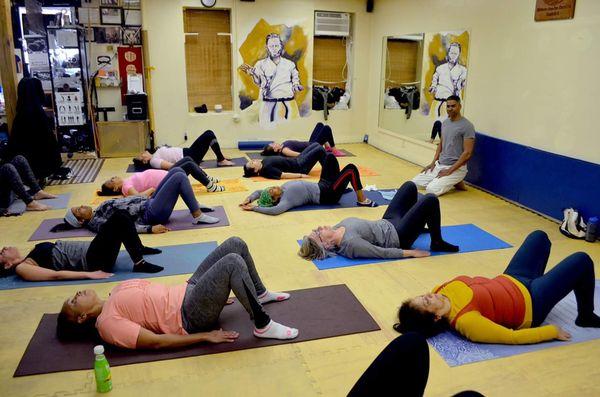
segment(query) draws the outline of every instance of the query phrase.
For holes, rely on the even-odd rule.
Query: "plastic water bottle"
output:
[[[104,349],[103,345],[98,345],[94,347],[95,361],[94,366],[95,376],[97,388],[97,392],[104,393],[108,392],[112,390],[112,382],[110,368],[107,360],[104,354]]]
[[[598,232],[599,218],[597,217],[589,217],[588,222],[585,239],[589,242],[595,242],[598,236]]]

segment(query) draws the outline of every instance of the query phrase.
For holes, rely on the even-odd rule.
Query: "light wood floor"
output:
[[[235,234],[246,240],[256,260],[259,271],[267,286],[275,290],[290,290],[341,283],[346,283],[383,329],[377,332],[251,350],[112,368],[113,396],[230,396],[343,396],[376,355],[397,335],[391,328],[398,305],[405,298],[428,291],[432,286],[460,274],[493,276],[503,271],[515,249],[479,252],[321,271],[298,257],[296,240],[317,225],[333,224],[350,215],[369,219],[379,219],[386,208],[296,212],[274,217],[241,211],[237,206],[249,192],[201,195],[201,201],[210,205],[224,205],[231,223],[231,227],[169,233],[165,235],[144,235],[142,239],[146,245],[155,246],[215,240],[219,242]],[[430,374],[426,396],[447,396],[464,389],[475,389],[489,396],[585,396],[600,395],[600,340],[451,368],[432,349]],[[91,395],[96,393],[92,370],[12,378],[13,373],[43,312],[57,312],[65,298],[78,289],[74,285],[0,291],[0,396],[56,396]],[[600,245],[570,240],[560,234],[555,223],[471,187],[468,192],[450,193],[441,198],[443,225],[473,223],[517,247],[531,230],[542,229],[548,233],[553,243],[550,267],[572,252],[587,251],[596,263],[596,272],[600,271]],[[381,188],[394,188],[417,173],[420,168],[363,144],[341,145],[358,156],[341,160],[342,165],[352,161],[380,172],[381,176],[364,178],[365,184],[375,184]],[[44,213],[27,213],[20,217],[0,219],[1,245],[15,245],[25,251],[33,247],[26,240],[42,219],[62,216],[63,209]],[[48,188],[51,193],[72,192],[71,204],[89,203],[97,187],[98,183]],[[108,159],[96,180],[101,181],[115,174],[121,175],[129,159]],[[241,168],[209,170],[221,179],[241,177]],[[186,275],[158,278],[157,281],[171,284],[184,282]],[[107,295],[116,283],[107,283],[94,286],[101,295]],[[269,183],[243,180],[248,189],[267,187]],[[225,154],[240,155],[235,149]]]

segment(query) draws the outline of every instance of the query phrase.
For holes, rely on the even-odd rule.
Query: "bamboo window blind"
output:
[[[347,80],[346,51],[345,38],[339,37],[314,37],[313,74],[313,80],[317,80],[329,82],[333,82],[333,84],[328,84],[315,81],[313,85],[320,85],[324,86],[346,88],[346,83],[341,81]]]
[[[421,60],[419,56],[420,50],[420,44],[416,41],[397,39],[388,39],[387,42],[386,79],[385,88],[397,87],[402,83],[414,82],[420,79],[417,76],[419,72]]]
[[[205,10],[188,8],[184,10],[185,47],[188,107],[190,112],[194,112],[194,107],[206,104],[209,110],[214,108],[214,104],[221,104],[224,110],[232,110],[232,81],[231,70],[232,66],[230,34],[230,15],[228,10]]]

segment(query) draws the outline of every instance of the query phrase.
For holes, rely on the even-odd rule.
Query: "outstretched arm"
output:
[[[43,281],[66,280],[91,279],[99,279],[111,277],[114,274],[101,271],[89,272],[84,272],[61,270],[59,271],[45,268],[32,264],[32,259],[28,259],[16,267],[16,274],[26,281]]]
[[[234,331],[228,331],[218,330],[207,332],[203,332],[184,335],[172,334],[157,334],[149,330],[142,327],[140,329],[136,345],[136,349],[153,349],[174,348],[187,346],[203,342],[217,343],[226,342],[233,342],[238,338],[239,334]]]

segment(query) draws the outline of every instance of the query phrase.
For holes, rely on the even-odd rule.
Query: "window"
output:
[[[315,11],[315,28],[313,56],[313,110],[324,110],[325,95],[327,99],[327,108],[348,109],[351,90],[351,79],[352,71],[350,57],[352,47],[351,24],[352,16],[348,13],[321,11]]]
[[[185,55],[186,59],[186,67],[188,106],[189,112],[194,112],[195,107],[206,104],[209,110],[214,108],[215,104],[221,104],[224,110],[232,110],[232,68],[230,32],[230,14],[228,10],[208,10],[188,8],[184,8]]]
[[[385,89],[404,84],[417,82],[420,80],[421,50],[421,42],[413,40],[388,38],[387,43],[386,82]]]

